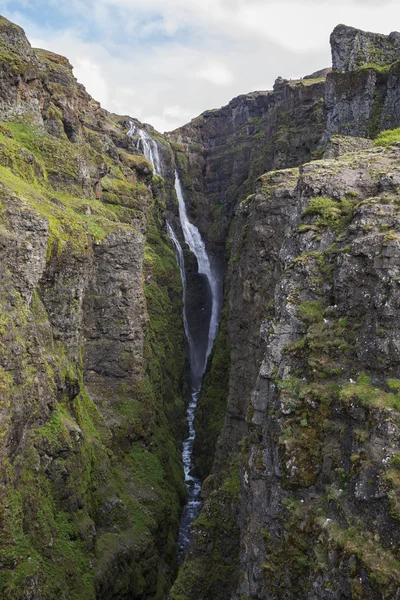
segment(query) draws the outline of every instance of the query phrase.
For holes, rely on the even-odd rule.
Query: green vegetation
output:
[[[374,140],[381,130],[381,118],[383,109],[385,104],[386,96],[385,90],[380,88],[379,85],[375,87],[373,103],[371,111],[366,130],[367,136]]]
[[[239,548],[240,532],[237,522],[238,504],[240,485],[238,456],[234,455],[225,473],[221,473],[221,487],[214,481],[212,476],[205,482],[204,486],[209,492],[205,505],[198,519],[193,523],[195,540],[191,555],[186,557],[184,564],[179,571],[177,579],[170,593],[171,600],[188,600],[196,597],[200,588],[205,597],[215,600],[228,600],[238,584],[239,572]]]
[[[334,542],[348,555],[355,555],[367,571],[373,583],[378,586],[385,586],[385,593],[390,595],[397,592],[400,575],[400,562],[395,558],[391,552],[385,549],[374,539],[373,534],[366,530],[361,532],[357,526],[351,526],[345,529],[341,528],[338,524],[333,522],[328,527],[328,533],[330,540]]]
[[[313,226],[318,228],[329,227],[338,232],[346,227],[350,222],[356,203],[354,197],[343,198],[339,201],[336,201],[328,197],[314,197],[316,198],[311,198],[308,206],[302,214],[303,218],[310,215],[316,217],[313,221]]]
[[[176,538],[180,508],[185,496],[179,447],[185,431],[186,361],[182,313],[182,287],[174,253],[164,232],[165,192],[160,183],[154,186],[154,199],[148,187],[152,179],[151,169],[144,159],[116,149],[112,157],[104,150],[100,132],[82,127],[79,143],[72,143],[63,130],[62,110],[50,101],[44,117],[60,124],[55,137],[25,121],[0,123],[0,232],[4,247],[13,249],[2,264],[0,302],[0,406],[4,420],[0,440],[5,448],[10,446],[9,431],[13,432],[18,449],[12,465],[5,459],[0,468],[1,476],[6,485],[0,500],[0,596],[6,600],[18,600],[28,588],[43,599],[94,600],[99,586],[114,593],[135,597],[146,595],[157,600],[164,599],[177,570]],[[144,233],[146,241],[144,273],[138,260],[137,275],[139,286],[137,302],[143,312],[144,346],[128,344],[121,352],[121,364],[132,368],[130,376],[116,383],[104,373],[90,386],[84,382],[85,346],[79,332],[83,331],[82,295],[90,296],[87,282],[93,278],[93,256],[109,251],[109,235],[128,232],[132,243],[141,247]],[[46,63],[53,100],[74,85],[68,60],[40,51],[40,59]],[[14,277],[12,269],[25,268],[25,257],[31,257],[32,246],[37,254],[36,265],[41,281],[29,299],[20,295],[21,277]],[[32,222],[24,247],[18,227],[26,222]],[[96,348],[108,351],[107,341],[99,337]],[[12,419],[21,425],[22,438]],[[68,77],[64,86],[54,81]],[[40,249],[35,235],[44,241]],[[151,564],[142,558],[152,556]],[[104,292],[100,288],[94,301]],[[106,126],[118,129],[109,121]]]
[[[395,128],[397,129],[387,130],[382,132],[375,138],[374,143],[375,146],[381,146],[385,147],[400,142],[400,128]]]
[[[368,63],[362,65],[357,68],[357,71],[373,71],[378,74],[382,75],[386,75],[390,72],[392,65],[392,63],[386,64],[372,63]]]
[[[351,383],[343,387],[340,393],[340,397],[343,402],[348,404],[352,402],[359,402],[360,404],[375,408],[392,408],[400,412],[400,397],[399,393],[398,380],[388,380],[388,385],[392,392],[387,392],[371,385],[372,378],[362,373],[358,378],[356,383]]]
[[[298,311],[299,317],[303,320],[308,323],[317,323],[323,321],[323,313],[324,309],[322,305],[321,301],[305,301],[298,306]]]

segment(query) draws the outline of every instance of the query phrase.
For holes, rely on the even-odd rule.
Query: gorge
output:
[[[339,25],[331,35],[333,66],[298,80],[277,79],[273,89],[240,96],[220,109],[207,111],[183,127],[163,135],[133,116],[109,114],[77,83],[67,58],[31,47],[21,27],[0,18],[0,598],[16,600],[400,600],[400,111],[400,34],[379,35]]]
[[[193,448],[195,437],[194,419],[201,387],[201,381],[206,369],[207,360],[210,354],[217,333],[222,297],[222,290],[216,274],[212,272],[209,258],[205,249],[205,245],[197,228],[189,222],[178,172],[174,173],[176,195],[178,200],[179,218],[185,243],[196,258],[198,274],[206,276],[207,284],[203,294],[210,297],[211,309],[209,316],[205,318],[206,330],[205,344],[196,336],[196,332],[191,330],[187,313],[187,284],[183,251],[180,243],[170,223],[166,222],[167,232],[175,248],[183,287],[183,320],[186,339],[189,350],[190,368],[190,400],[187,410],[188,436],[183,443],[182,459],[186,486],[188,491],[188,499],[182,511],[180,527],[178,537],[178,544],[181,554],[187,552],[190,542],[190,530],[192,522],[198,517],[201,505],[201,480],[193,475],[195,467],[193,460]],[[145,157],[153,167],[156,175],[161,176],[163,171],[157,144],[145,130],[137,129]],[[132,137],[136,131],[134,123],[130,121],[130,129],[126,135]],[[200,318],[194,314],[195,319]]]

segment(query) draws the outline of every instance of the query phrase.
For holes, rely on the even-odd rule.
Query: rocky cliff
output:
[[[127,135],[128,121],[105,112],[74,79],[71,66],[65,58],[31,48],[20,28],[1,18],[0,143],[0,403],[1,407],[0,596],[5,599],[164,598],[177,570],[176,541],[180,507],[185,497],[179,447],[185,430],[184,411],[187,369],[182,316],[182,288],[174,253],[164,231],[165,200],[169,197],[161,182],[152,178],[152,169]]]
[[[199,408],[199,465],[205,475],[211,471],[203,486],[204,508],[194,527],[194,542],[169,597],[173,600],[202,600],[352,599],[385,600],[399,598],[400,575],[398,495],[399,416],[398,275],[398,196],[399,130],[377,133],[397,125],[394,98],[398,91],[395,75],[398,35],[378,36],[339,26],[332,35],[334,70],[328,74],[325,90],[325,131],[313,157],[326,156],[295,168],[271,171],[257,179],[252,195],[237,197],[227,247],[228,262],[223,317]],[[376,112],[377,83],[384,82],[385,99]],[[212,436],[218,437],[214,462],[207,449]],[[371,88],[352,84],[370,78]],[[298,165],[296,156],[291,156],[285,166]],[[220,435],[215,431],[215,416],[222,427]],[[359,49],[368,48],[369,55],[362,55]],[[364,65],[373,58],[377,65]],[[208,181],[208,169],[202,175]]]
[[[300,81],[290,81],[278,78],[272,92],[256,92],[238,97],[221,109],[206,112],[183,127],[168,135],[174,152],[193,220],[207,239],[210,248],[215,255],[224,256],[225,244],[236,203],[253,192],[255,179],[264,172],[294,164],[299,165],[310,159],[319,142],[325,126],[323,107],[324,88],[326,72],[322,71]]]
[[[326,95],[327,126],[325,140],[335,133],[354,136],[374,137],[382,130],[400,126],[399,100],[400,34],[395,32],[387,36],[368,33],[340,25],[333,32],[331,36],[333,71],[327,76]]]

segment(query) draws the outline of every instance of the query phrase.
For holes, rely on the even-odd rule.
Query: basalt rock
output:
[[[324,137],[325,142],[334,133],[345,135],[373,138],[382,130],[400,126],[400,117],[398,108],[400,43],[400,34],[395,32],[387,36],[363,32],[359,30],[341,25],[334,30],[331,37],[333,64],[333,70],[327,77],[325,102],[327,114],[327,125]]]
[[[323,103],[325,80],[325,71],[314,77],[300,81],[282,81],[275,85],[273,92],[256,92],[238,97],[221,109],[206,112],[183,127],[167,135],[174,151],[191,217],[205,238],[212,255],[221,261],[225,259],[225,245],[236,204],[254,191],[254,183],[257,177],[268,170],[298,165],[310,159],[319,142],[325,127]]]
[[[337,70],[343,72],[352,71],[367,64],[386,65],[390,64],[400,59],[400,34],[397,32],[393,32],[388,36],[381,34],[367,32],[351,27],[344,25],[338,25],[331,34],[330,40],[332,51],[332,56],[333,70]]]
[[[126,134],[130,123],[103,110],[75,80],[69,60],[52,53],[31,48],[21,29],[4,19],[0,21],[1,71],[0,94],[0,365],[1,472],[0,511],[0,596],[6,600],[25,598],[33,600],[113,598],[152,598],[165,596],[177,570],[177,534],[180,506],[185,497],[179,447],[185,433],[184,412],[186,396],[187,363],[182,318],[182,288],[173,250],[166,235],[164,219],[169,190],[152,176],[152,168]]]
[[[175,600],[213,597],[217,599],[337,599],[342,598],[397,599],[400,577],[398,497],[399,402],[398,275],[398,178],[399,148],[393,147],[354,152],[335,159],[314,162],[295,169],[272,172],[259,178],[256,194],[238,207],[232,233],[232,253],[227,276],[228,333],[231,346],[227,409],[223,431],[218,441],[213,473],[204,485],[205,507],[195,526],[193,545],[170,596]],[[217,587],[208,557],[212,556],[221,565]],[[205,581],[200,578],[204,568],[211,576]],[[239,465],[239,484],[234,464]]]

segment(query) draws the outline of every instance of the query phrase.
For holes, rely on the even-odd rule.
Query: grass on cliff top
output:
[[[301,85],[305,87],[309,87],[316,84],[319,84],[326,81],[326,77],[321,77],[323,78],[313,78],[303,79],[300,81]]]
[[[308,206],[303,212],[301,216],[303,218],[307,216],[314,216],[317,218],[313,221],[313,225],[319,227],[329,227],[336,231],[342,230],[350,222],[357,201],[352,198],[342,198],[340,202],[328,197],[314,197],[316,198],[311,198]]]
[[[396,143],[400,141],[400,128],[394,128],[396,129],[388,130],[384,131],[377,136],[374,141],[374,146],[386,147]]]
[[[21,210],[33,208],[41,216],[47,220],[49,228],[49,234],[48,255],[55,247],[59,253],[66,244],[77,255],[87,254],[89,244],[89,235],[98,242],[114,231],[125,228],[131,230],[131,226],[120,221],[118,212],[115,208],[96,200],[83,199],[64,192],[50,192],[41,186],[28,183],[14,174],[7,168],[0,166],[0,179],[3,185],[18,198]]]

